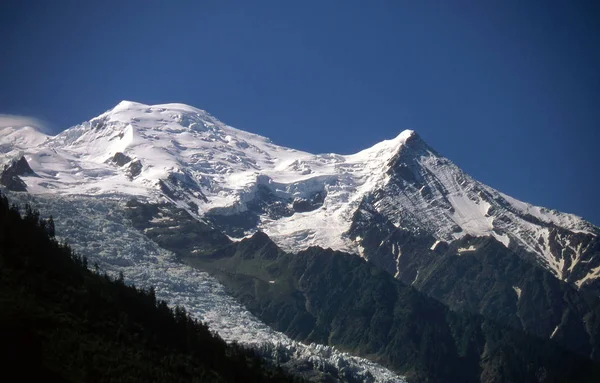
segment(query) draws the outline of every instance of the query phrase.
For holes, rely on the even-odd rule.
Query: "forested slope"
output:
[[[294,380],[280,370],[266,365],[249,350],[233,345],[228,345],[201,323],[193,319],[181,308],[171,309],[164,302],[156,300],[153,291],[143,291],[124,284],[121,278],[116,279],[88,270],[87,260],[74,253],[68,246],[58,243],[53,237],[53,222],[39,218],[39,214],[27,207],[23,218],[15,206],[11,207],[6,197],[0,196],[0,340],[1,365],[4,376],[19,377],[21,381],[39,381],[94,382],[100,381],[123,382],[201,382],[280,382]]]

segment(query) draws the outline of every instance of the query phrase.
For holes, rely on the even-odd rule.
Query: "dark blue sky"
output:
[[[3,1],[0,7],[0,112],[41,118],[56,132],[99,114],[125,99],[146,103],[183,102],[206,110],[230,125],[270,137],[276,143],[313,152],[353,153],[408,128],[416,130],[430,145],[478,179],[518,199],[580,215],[600,225],[599,173],[600,153],[600,8],[593,1],[258,1]]]

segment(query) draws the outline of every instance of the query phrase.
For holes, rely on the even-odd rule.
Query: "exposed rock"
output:
[[[254,199],[248,202],[247,206],[249,210],[258,214],[267,216],[271,219],[279,219],[279,218],[292,216],[294,213],[290,205],[290,201],[279,197],[267,186],[262,184],[258,184]]]
[[[135,160],[130,163],[127,170],[127,174],[130,180],[140,175],[143,167],[141,161],[139,160]]]
[[[0,177],[0,184],[4,185],[8,190],[15,191],[27,191],[27,187],[24,181],[19,176],[26,176],[35,175],[24,156],[23,156],[18,160],[13,162],[8,165],[6,165]]]
[[[305,212],[309,212],[315,210],[319,208],[323,205],[325,198],[325,192],[317,192],[309,199],[295,199],[292,206],[294,211],[300,213]]]
[[[165,195],[173,200],[184,200],[190,198],[190,197],[202,200],[206,202],[208,201],[206,197],[197,182],[185,171],[181,171],[170,173],[166,179],[159,180],[158,185]],[[139,166],[134,164],[132,170],[139,169],[141,172],[141,162]]]
[[[132,161],[132,158],[128,156],[121,152],[118,152],[112,157],[111,162],[117,165],[118,166],[122,166]]]

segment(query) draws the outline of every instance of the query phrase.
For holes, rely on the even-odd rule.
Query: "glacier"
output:
[[[298,365],[308,366],[315,371],[326,373],[334,372],[344,381],[349,378],[366,382],[380,383],[407,382],[404,378],[374,362],[339,351],[332,347],[313,343],[305,344],[293,340],[263,323],[227,294],[221,284],[207,273],[199,271],[177,261],[174,254],[162,248],[132,227],[124,213],[124,202],[118,199],[103,199],[75,196],[56,197],[33,196],[22,193],[7,193],[10,200],[22,206],[28,204],[48,215],[56,217],[57,240],[67,242],[77,253],[87,257],[90,267],[115,277],[121,272],[125,282],[146,289],[154,287],[158,299],[166,301],[171,307],[178,306],[184,307],[189,314],[202,321],[227,342],[234,342],[253,348],[260,355],[273,363],[292,370]]]

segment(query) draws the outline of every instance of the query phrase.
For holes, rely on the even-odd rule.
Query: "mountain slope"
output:
[[[357,257],[315,247],[294,255],[283,253],[264,233],[257,233],[252,237],[219,250],[211,255],[199,255],[185,258],[190,264],[217,275],[232,294],[240,299],[253,312],[275,328],[285,332],[299,340],[331,344],[361,355],[368,355],[383,364],[406,374],[408,380],[415,382],[481,382],[536,381],[540,382],[561,381],[595,381],[600,377],[598,366],[588,360],[565,351],[552,342],[541,340],[476,316],[452,312],[439,303],[402,284],[388,274]]]
[[[250,381],[259,382],[272,382],[303,381],[265,364],[253,352],[234,345],[229,345],[209,331],[205,325],[194,320],[181,308],[171,309],[162,301],[157,301],[153,290],[147,292],[89,271],[86,259],[75,254],[69,247],[59,244],[49,236],[49,223],[39,219],[39,213],[29,210],[22,219],[17,209],[10,208],[7,198],[0,195],[0,326],[3,375],[27,381],[94,382],[122,381],[187,382],[193,381],[228,382]]]
[[[450,243],[436,241],[434,237],[426,232],[416,235],[407,230],[398,228],[364,202],[354,217],[351,233],[360,232],[364,256],[373,264],[385,270],[401,281],[438,300],[454,310],[476,313],[508,326],[525,331],[542,338],[553,339],[571,350],[598,360],[600,345],[600,299],[594,294],[588,294],[558,279],[539,265],[526,261],[493,237],[474,237],[467,235]],[[395,250],[397,257],[391,257]]]
[[[559,280],[539,266],[525,261],[492,237],[464,237],[450,244],[438,244],[434,250],[428,248],[434,237],[424,234],[418,236],[387,223],[394,230],[381,240],[385,225],[381,222],[364,230],[364,253],[369,255],[369,263],[391,274],[390,268],[402,270],[394,276],[401,281],[438,300],[454,310],[479,314],[498,323],[544,339],[550,339],[579,354],[598,361],[600,356],[600,299],[586,294]],[[216,270],[201,261],[206,257],[220,256],[227,258],[233,250],[223,250],[234,246],[233,242],[212,240],[219,232],[199,223],[182,210],[174,213],[165,205],[149,205],[133,199],[127,203],[127,214],[133,226],[164,248],[173,251],[180,259],[187,260],[212,274]],[[251,251],[248,256],[232,257],[236,261],[226,262],[227,269],[235,281],[243,277],[233,276],[248,271],[253,278],[259,277],[264,283],[277,281],[268,274],[270,268],[251,261]],[[285,253],[273,243],[264,239],[268,246],[256,251],[270,262]],[[396,263],[389,261],[388,252],[379,244],[385,241],[401,244],[403,251]],[[327,278],[328,269],[314,268],[301,278]],[[275,315],[259,311],[258,316],[271,324]],[[281,330],[294,337],[298,336],[297,331],[284,326]],[[283,295],[290,289],[288,285],[275,284]],[[295,320],[308,326],[313,320],[307,317]],[[253,287],[245,285],[240,290],[242,294]],[[304,251],[295,256],[304,257]]]

